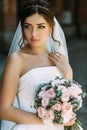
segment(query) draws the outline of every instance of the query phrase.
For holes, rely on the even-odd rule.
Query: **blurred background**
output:
[[[52,4],[56,14],[55,14],[65,34],[67,43],[68,50],[70,63],[72,67],[74,74],[74,79],[79,82],[83,86],[83,90],[87,92],[87,88],[86,90],[87,84],[87,43],[87,1],[85,0],[49,0]],[[24,0],[0,0],[0,82],[4,66],[8,52],[12,39],[19,21],[19,18],[22,5],[24,2]],[[82,122],[84,130],[87,130],[87,95],[85,99],[83,102],[83,108],[80,109],[78,113],[78,117]]]

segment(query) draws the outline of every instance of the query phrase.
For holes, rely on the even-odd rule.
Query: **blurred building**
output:
[[[52,4],[55,10],[56,14],[56,16],[64,31],[66,36],[71,37],[75,36],[82,37],[87,37],[87,1],[85,0],[54,0],[49,0]],[[21,7],[24,1],[25,0],[1,0],[0,3],[0,52],[7,52],[9,48],[12,38],[17,26],[19,18]]]

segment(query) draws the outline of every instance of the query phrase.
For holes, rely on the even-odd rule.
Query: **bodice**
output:
[[[35,68],[31,70],[26,73],[20,78],[20,82],[18,92],[17,98],[18,96],[19,107],[24,110],[34,113],[36,113],[36,110],[34,108],[34,100],[36,93],[37,90],[39,86],[39,84],[44,83],[46,83],[53,79],[57,76],[61,77],[62,76],[57,67],[53,66],[49,66],[51,67],[45,67]]]

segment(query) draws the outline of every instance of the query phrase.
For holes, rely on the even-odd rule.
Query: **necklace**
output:
[[[41,63],[41,64],[45,65],[47,63],[48,59],[48,54],[47,53],[43,55],[39,55],[39,60]]]
[[[48,59],[48,55],[49,51],[46,49],[45,48],[42,52],[41,50],[39,51],[35,51],[37,50],[33,51],[27,44],[28,49],[27,53],[30,55],[34,56],[34,61],[35,59],[36,64],[41,65],[43,66],[48,64],[49,60]],[[32,58],[32,60],[33,60],[33,59]]]

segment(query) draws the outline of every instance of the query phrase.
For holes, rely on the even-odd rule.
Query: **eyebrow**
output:
[[[36,25],[44,24],[46,23],[40,23]]]
[[[45,23],[39,23],[36,25],[40,25],[44,24],[45,26]],[[26,24],[32,25],[33,24],[27,23],[23,23]]]

